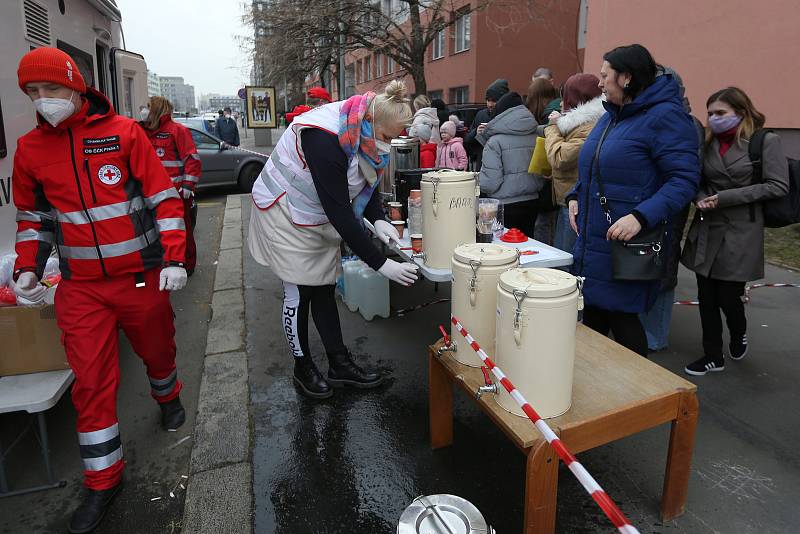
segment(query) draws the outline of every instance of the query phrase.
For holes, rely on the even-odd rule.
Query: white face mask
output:
[[[140,117],[142,121],[146,121],[148,119],[150,110],[148,108],[144,108],[140,110]]]
[[[34,100],[34,104],[37,111],[44,119],[54,127],[70,117],[75,111],[75,105],[72,100],[74,91],[69,99],[53,98],[41,98]]]

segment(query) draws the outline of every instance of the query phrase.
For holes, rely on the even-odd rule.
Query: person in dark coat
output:
[[[647,338],[637,315],[651,307],[658,293],[660,281],[618,281],[614,279],[610,240],[628,241],[644,229],[666,222],[669,230],[672,219],[694,198],[699,183],[699,165],[696,134],[692,121],[684,109],[678,84],[670,74],[657,77],[657,66],[650,53],[639,44],[616,48],[605,54],[600,74],[600,86],[606,96],[606,114],[601,118],[583,146],[579,160],[579,180],[568,198],[570,224],[578,235],[574,251],[573,273],[585,278],[584,290],[585,306],[583,320],[585,325],[605,335],[611,332],[618,343],[646,357]],[[600,201],[598,177],[602,180],[612,219],[609,224]]]
[[[653,306],[649,311],[641,313],[639,317],[645,329],[649,352],[665,350],[668,345],[675,290],[677,283],[681,244],[690,209],[688,204],[683,210],[673,218],[673,229],[670,241],[670,252],[659,293]],[[698,145],[698,156],[701,162],[703,157],[703,148],[705,136],[705,129],[698,119],[692,115],[691,107],[685,93],[685,88],[681,77],[672,69],[668,67],[664,67],[659,71],[659,75],[671,74],[679,85],[685,109],[692,119],[697,133]]]
[[[227,144],[233,146],[239,146],[240,142],[238,127],[235,120],[231,118],[231,107],[225,107],[223,111],[223,115],[217,119],[215,126],[215,134]]]
[[[495,115],[494,111],[497,103],[503,95],[509,92],[508,80],[503,79],[497,79],[486,89],[486,108],[478,111],[467,133],[464,138],[464,145],[472,163],[472,169],[479,172],[482,162],[483,145],[476,138],[477,134],[482,133],[487,125]]]
[[[449,120],[449,112],[446,104],[443,100],[438,98],[433,98],[435,99],[431,99],[431,107],[436,109],[437,116],[440,125]]]
[[[483,162],[479,177],[479,182],[482,196],[498,199],[504,206],[504,223],[507,228],[516,228],[532,238],[537,217],[537,204],[536,200],[543,185],[542,177],[529,174],[528,170],[535,144],[537,123],[534,117],[524,104],[520,95],[515,92],[508,92],[501,98],[496,107],[496,115],[477,138],[484,147]]]
[[[755,132],[764,126],[765,118],[741,89],[729,87],[711,95],[707,101],[709,130],[706,139],[701,186],[694,201],[697,209],[688,233],[681,261],[688,268],[696,273],[700,314],[703,333],[704,356],[684,367],[687,374],[701,376],[710,371],[722,371],[725,367],[720,310],[724,312],[729,332],[729,356],[734,360],[741,360],[748,351],[747,324],[743,300],[746,282],[764,278],[764,217],[761,202],[786,195],[789,190],[789,172],[780,137],[770,132],[763,139],[762,180],[754,183],[753,170],[748,151],[749,140]]]

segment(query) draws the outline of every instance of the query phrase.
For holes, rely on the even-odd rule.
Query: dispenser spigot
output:
[[[482,365],[481,370],[484,376],[485,385],[479,386],[476,392],[476,399],[480,399],[484,393],[490,393],[497,394],[498,392],[497,384],[493,383],[489,375],[488,367]]]

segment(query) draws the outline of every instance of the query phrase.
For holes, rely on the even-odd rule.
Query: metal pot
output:
[[[394,193],[393,188],[395,181],[395,174],[397,170],[412,169],[419,168],[419,163],[420,159],[419,154],[419,139],[402,136],[391,141],[390,161],[382,181],[381,191],[385,193]]]
[[[417,497],[401,516],[396,534],[495,534],[495,530],[487,524],[481,513],[472,503],[458,496],[447,494],[434,495]]]

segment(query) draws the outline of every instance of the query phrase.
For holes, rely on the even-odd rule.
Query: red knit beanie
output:
[[[314,98],[327,101],[328,103],[332,102],[332,98],[328,91],[321,87],[311,87],[307,92],[307,96],[310,98]]]
[[[48,47],[42,47],[33,50],[24,55],[20,61],[18,69],[18,77],[19,87],[25,92],[26,83],[37,82],[52,82],[72,89],[82,94],[86,92],[85,82],[74,60],[66,53],[56,48]]]

